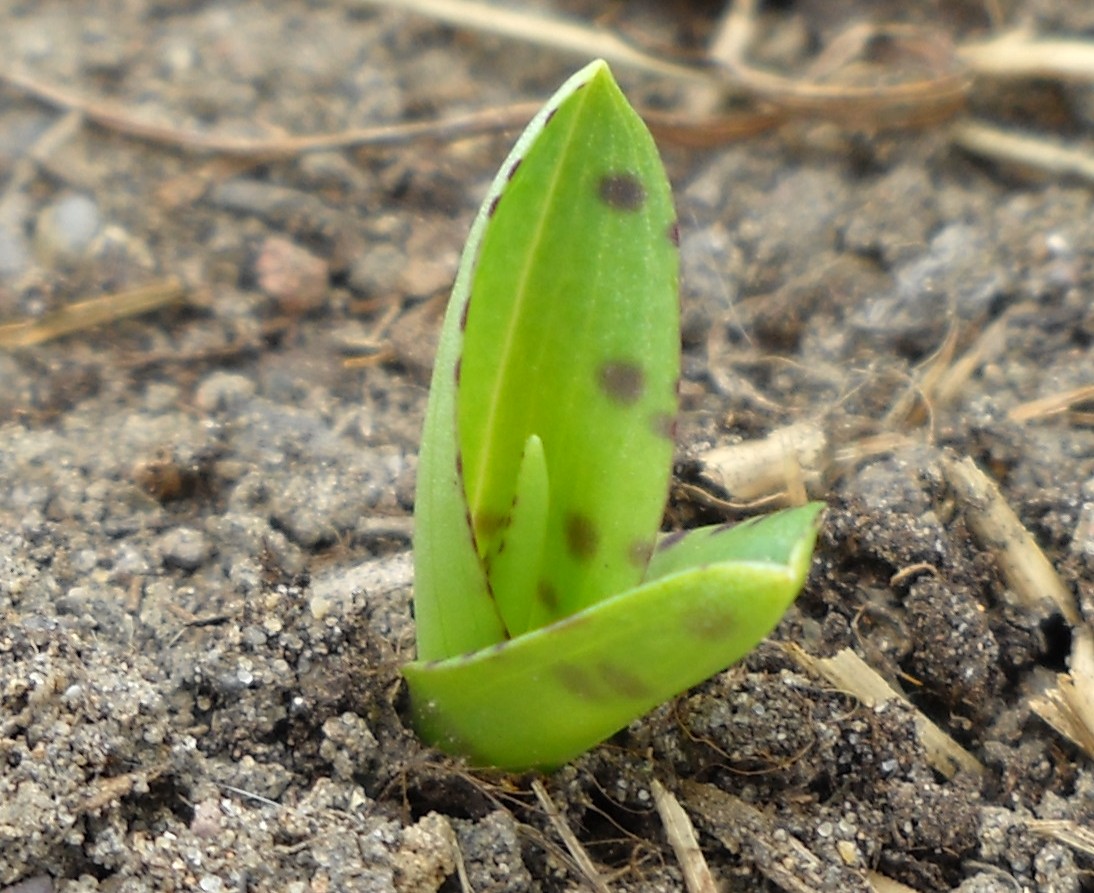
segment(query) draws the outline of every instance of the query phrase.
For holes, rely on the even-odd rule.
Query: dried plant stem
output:
[[[769,103],[783,111],[856,125],[881,126],[921,125],[950,117],[962,108],[971,83],[968,72],[957,62],[952,45],[939,34],[902,26],[868,25],[854,25],[839,36],[813,65],[814,77],[794,78],[766,72],[739,60],[727,66],[731,81],[755,99]],[[932,74],[909,80],[863,84],[823,80],[821,74],[840,69],[861,53],[869,41],[882,36],[898,42],[908,51],[927,62]]]
[[[1074,597],[1029,532],[1022,524],[997,487],[975,464],[972,459],[957,460],[951,456],[944,456],[941,461],[943,472],[965,515],[970,530],[982,546],[993,554],[1008,587],[1031,609],[1043,615],[1059,611],[1071,626],[1079,627],[1081,620]]]
[[[532,788],[539,802],[556,832],[562,840],[585,880],[598,893],[609,893],[610,890],[590,856],[560,812],[541,781],[537,779],[532,782]]]
[[[358,0],[365,5],[395,7],[403,11],[416,13],[456,26],[524,41],[570,53],[583,58],[602,58],[610,63],[654,74],[692,81],[708,81],[711,77],[704,69],[669,62],[644,52],[610,32],[591,27],[583,23],[540,14],[527,9],[515,10],[503,5],[461,0]]]
[[[148,142],[171,146],[184,151],[254,159],[287,158],[310,152],[358,146],[382,146],[401,145],[420,139],[448,140],[521,127],[539,109],[539,103],[524,103],[451,116],[438,120],[381,125],[313,135],[263,138],[230,137],[149,122],[133,115],[123,105],[90,99],[68,90],[41,81],[24,72],[0,69],[0,82],[51,106],[75,111],[94,124]]]
[[[1079,404],[1094,400],[1094,385],[1085,385],[1024,403],[1012,408],[1008,413],[1008,418],[1013,421],[1020,422],[1025,422],[1063,413]]]
[[[9,324],[0,326],[0,349],[24,348],[127,317],[144,314],[181,301],[185,298],[186,292],[180,281],[174,278],[167,279],[120,292],[72,303],[40,319]]]
[[[1094,154],[1087,150],[1068,147],[1041,137],[1020,134],[984,123],[971,120],[965,120],[955,124],[950,133],[954,144],[968,152],[1001,163],[1024,166],[1057,176],[1075,176],[1094,183]]]
[[[792,893],[814,893],[818,890],[838,888],[849,893],[872,893],[872,888],[862,876],[860,866],[840,865],[822,860],[795,836],[779,826],[773,814],[761,810],[710,784],[684,781],[681,793],[685,806],[704,830],[722,843],[729,852],[741,854],[752,862],[763,877],[777,888]]]
[[[1069,660],[1070,668],[1068,673],[1058,674],[1056,685],[1030,701],[1030,705],[1035,712],[1058,732],[1076,744],[1090,757],[1094,758],[1094,634],[1088,626],[1083,626],[1077,631]]]
[[[892,700],[900,700],[914,710],[916,728],[931,765],[949,779],[962,770],[978,775],[983,774],[985,768],[976,759],[910,703],[904,695],[895,689],[879,674],[852,651],[846,649],[829,658],[817,658],[810,655],[798,646],[791,643],[787,646],[791,654],[804,668],[825,678],[833,685],[852,694],[864,704],[870,707]]]
[[[585,23],[474,0],[358,0],[365,5],[391,7],[462,27],[552,48],[586,58],[596,55],[620,66],[697,85],[684,113],[649,112],[646,120],[659,137],[687,146],[706,147],[753,136],[796,118],[814,118],[856,128],[923,127],[959,114],[977,76],[996,78],[1041,77],[1094,82],[1094,42],[1042,40],[1015,33],[987,42],[954,47],[942,32],[896,25],[858,24],[839,35],[802,76],[782,76],[748,64],[744,54],[755,30],[756,0],[732,0],[709,46],[710,65],[676,63],[646,52],[611,32]],[[304,136],[241,138],[153,123],[135,116],[123,105],[91,99],[40,80],[21,70],[0,70],[0,83],[115,132],[186,151],[249,159],[292,158],[306,152],[360,146],[393,146],[421,139],[449,140],[518,127],[532,115],[537,106],[522,104],[452,116],[442,120],[391,124]],[[1094,162],[1089,153],[972,122],[962,122],[953,129],[954,143],[976,155],[1094,181]],[[862,58],[870,42],[882,36],[913,58],[920,73],[902,77],[899,70],[883,70],[867,81],[848,82],[838,76]],[[731,92],[752,98],[755,108],[725,117],[714,113],[723,96]]]
[[[651,785],[654,801],[669,841],[680,864],[688,893],[717,893],[718,887],[702,852],[690,819],[674,795],[655,779]]]
[[[974,74],[1000,79],[1041,78],[1088,82],[1094,79],[1094,45],[1090,41],[1039,39],[1023,32],[1010,32],[990,41],[963,45],[958,50],[959,56]]]
[[[824,431],[813,423],[803,422],[779,429],[762,439],[709,450],[699,457],[704,481],[728,494],[732,500],[747,503],[769,496],[778,496],[790,505],[804,504],[808,488],[817,489],[823,472],[828,463],[829,443]]]

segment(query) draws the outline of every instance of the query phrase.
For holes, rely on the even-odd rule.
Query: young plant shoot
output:
[[[822,506],[813,504],[735,526],[718,526],[657,538],[671,473],[679,364],[678,239],[670,188],[651,135],[623,97],[605,64],[598,60],[571,77],[531,122],[496,177],[470,232],[442,330],[421,446],[416,502],[415,589],[418,659],[405,667],[415,725],[425,740],[478,764],[510,769],[555,768],[598,743],[647,711],[734,663],[772,630],[805,582]]]

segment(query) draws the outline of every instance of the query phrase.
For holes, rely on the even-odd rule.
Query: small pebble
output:
[[[327,301],[330,273],[329,266],[326,261],[285,238],[272,236],[264,242],[255,265],[258,283],[262,291],[277,302],[283,312],[295,315],[306,313],[322,306]]]
[[[91,198],[81,194],[68,194],[62,196],[44,208],[38,217],[35,234],[35,248],[42,263],[52,263],[78,260],[85,255],[103,224],[102,216],[98,206]]]
[[[400,275],[409,262],[406,253],[392,244],[378,244],[368,248],[364,254],[354,261],[349,271],[348,282],[351,289],[360,294],[368,296],[384,295],[397,290]]]
[[[839,855],[846,865],[854,866],[860,863],[860,857],[858,847],[850,841],[840,840],[836,845]]]
[[[175,567],[190,571],[197,570],[211,555],[211,547],[205,535],[201,532],[192,528],[180,527],[166,532],[159,540],[159,549],[163,563],[167,566]]]
[[[193,815],[190,825],[191,832],[202,839],[216,840],[223,832],[222,814],[218,799],[211,797],[194,804]]]
[[[45,875],[39,875],[0,889],[0,893],[53,893],[55,888],[50,877]]]
[[[1074,553],[1094,559],[1094,502],[1084,502],[1081,508],[1070,547]]]
[[[194,395],[195,406],[205,412],[231,411],[237,409],[255,394],[256,386],[253,380],[241,374],[218,371],[207,376],[199,385]]]

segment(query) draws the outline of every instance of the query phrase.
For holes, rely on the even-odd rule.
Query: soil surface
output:
[[[417,443],[438,321],[472,215],[517,131],[250,158],[195,150],[202,135],[263,140],[438,118],[543,99],[586,59],[355,2],[55,2],[0,7],[1,68],[194,138],[145,141],[7,86],[0,96],[0,322],[51,321],[73,303],[150,285],[183,294],[155,311],[0,354],[0,891],[555,891],[591,888],[526,776],[476,772],[422,745],[409,728],[400,664],[413,655],[410,542]],[[540,782],[611,891],[681,891],[685,880],[650,793],[657,780],[682,801],[713,875],[730,891],[881,889],[878,874],[918,891],[1090,890],[1094,858],[1051,828],[1090,826],[1094,797],[1090,758],[1031,711],[1029,697],[1066,668],[1072,630],[1019,604],[943,479],[941,457],[971,457],[993,480],[1083,607],[1094,593],[1094,426],[1088,404],[1046,415],[1013,410],[1094,382],[1094,211],[1088,186],[992,166],[953,149],[944,124],[896,133],[803,120],[745,140],[698,149],[661,140],[681,218],[685,358],[676,479],[666,525],[732,520],[746,515],[701,486],[700,454],[806,420],[827,431],[834,461],[815,492],[830,504],[808,587],[774,635],[744,662],[658,710]],[[816,51],[857,21],[912,21],[962,42],[1017,23],[1053,35],[1092,33],[1092,6],[1060,0],[903,4],[801,0],[761,10],[751,58],[775,70],[803,72]],[[596,22],[664,57],[697,58],[712,33],[719,4],[540,0],[527,8]],[[977,89],[975,113],[1060,139],[1090,126],[1091,87],[1029,82]],[[850,646],[911,700],[869,706],[801,668],[788,643],[821,657]],[[981,762],[983,774],[935,772],[915,730],[918,709]],[[639,108],[685,113],[691,87],[616,68],[624,89]],[[931,374],[976,359],[944,395]]]

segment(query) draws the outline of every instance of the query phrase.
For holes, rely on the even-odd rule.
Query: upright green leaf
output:
[[[621,94],[604,65],[590,66],[524,152],[505,169],[507,185],[489,204],[489,219],[476,265],[466,319],[457,408],[464,481],[480,556],[503,549],[511,522],[521,456],[529,436],[541,439],[551,488],[544,553],[552,558],[541,570],[532,625],[562,617],[640,581],[666,497],[671,458],[679,343],[675,225],[670,189],[648,131]]]

